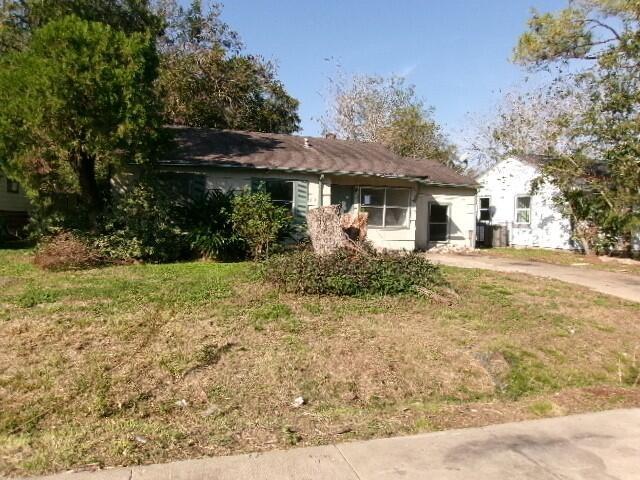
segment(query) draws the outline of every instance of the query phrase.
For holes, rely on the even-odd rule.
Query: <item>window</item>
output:
[[[531,219],[531,196],[516,196],[515,221],[515,223],[520,224],[529,224]]]
[[[479,221],[491,221],[490,202],[490,197],[480,197],[479,200]]]
[[[279,180],[266,180],[264,183],[264,191],[270,194],[272,202],[285,207],[291,211],[293,207],[293,203],[294,185],[293,181]]]
[[[410,195],[411,191],[408,189],[363,187],[360,191],[360,202],[361,206],[360,210],[369,214],[368,225],[375,227],[406,227],[409,216]]]
[[[200,174],[176,172],[159,172],[159,179],[167,190],[178,197],[189,199],[195,199],[204,195],[206,188],[206,177],[204,174]]]
[[[429,203],[429,236],[428,240],[431,242],[444,242],[448,241],[449,233],[449,205],[433,203]]]
[[[6,191],[9,193],[19,193],[19,186],[18,182],[12,180],[7,178],[6,181]]]

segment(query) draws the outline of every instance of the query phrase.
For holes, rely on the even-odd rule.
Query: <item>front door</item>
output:
[[[446,204],[441,204],[434,202],[429,202],[428,242],[448,242],[449,238],[450,216],[450,205]]]

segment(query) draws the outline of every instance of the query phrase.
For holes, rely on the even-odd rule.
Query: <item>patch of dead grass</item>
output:
[[[446,274],[461,298],[452,306],[417,297],[350,299],[281,294],[256,280],[250,264],[193,264],[124,266],[71,274],[34,272],[26,254],[1,252],[0,274],[12,278],[0,298],[7,311],[0,323],[0,472],[9,475],[43,473],[96,464],[100,466],[160,462],[201,456],[238,453],[469,426],[640,404],[640,391],[630,383],[640,330],[638,305],[559,283],[517,275],[448,268]],[[29,289],[54,292],[56,301],[19,303]],[[291,402],[302,395],[307,403],[296,409]]]

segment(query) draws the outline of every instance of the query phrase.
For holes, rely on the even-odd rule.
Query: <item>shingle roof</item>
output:
[[[298,136],[200,128],[176,127],[169,127],[173,134],[176,147],[161,163],[167,165],[185,165],[238,167],[333,173],[340,173],[415,179],[425,182],[461,186],[476,186],[474,180],[455,171],[433,160],[411,159],[398,156],[379,144],[323,138],[302,137]]]

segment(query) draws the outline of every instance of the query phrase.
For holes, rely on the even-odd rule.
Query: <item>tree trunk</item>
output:
[[[82,152],[77,156],[76,167],[81,194],[81,199],[85,204],[87,211],[87,216],[90,228],[93,229],[97,226],[97,218],[102,210],[102,199],[100,190],[96,178],[95,157]]]

